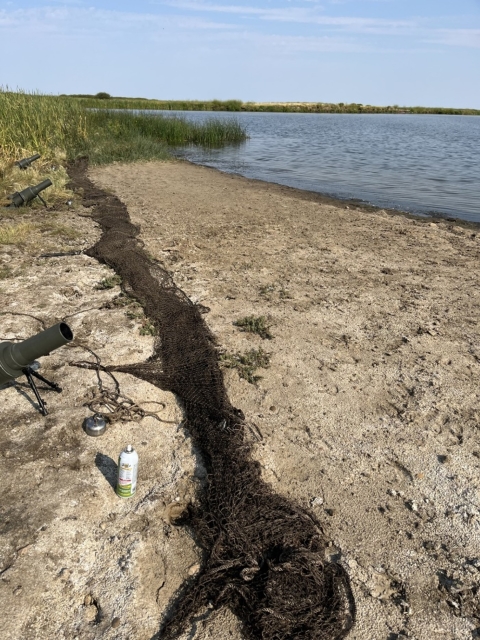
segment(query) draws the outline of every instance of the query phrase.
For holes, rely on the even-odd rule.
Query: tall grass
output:
[[[48,177],[52,180],[54,186],[42,194],[47,201],[65,198],[68,177],[64,168],[66,161],[81,156],[88,156],[92,164],[103,164],[115,161],[127,162],[139,160],[169,159],[169,146],[193,144],[215,146],[243,141],[247,135],[238,123],[212,120],[202,124],[189,122],[182,118],[120,111],[87,109],[85,103],[78,98],[42,95],[20,91],[14,92],[0,87],[0,202],[4,205],[6,196]],[[13,165],[15,161],[38,152],[43,157],[26,171],[21,171]],[[105,103],[109,100],[96,100]]]
[[[217,145],[241,141],[247,137],[239,123],[214,120],[202,124],[189,122],[181,118],[170,118],[142,113],[135,114],[105,110],[87,110],[81,100],[67,97],[49,96],[19,91],[14,92],[0,88],[0,159],[14,159],[26,154],[37,152],[50,159],[60,157],[73,158],[81,154],[90,156],[92,162],[105,162],[113,160],[134,160],[168,156],[167,146],[190,144]],[[104,100],[97,100],[102,103],[109,103]]]
[[[228,122],[217,119],[212,119],[204,123],[189,122],[183,118],[141,113],[135,114],[123,111],[94,110],[86,112],[88,136],[82,148],[77,148],[74,152],[88,155],[93,163],[97,164],[117,160],[134,160],[142,158],[147,159],[158,157],[164,158],[168,156],[167,146],[175,146],[193,144],[208,146],[219,146],[230,143],[237,143],[246,139],[246,133],[237,121]]]
[[[68,100],[61,100],[52,96],[43,96],[22,91],[14,92],[0,88],[0,158],[20,158],[23,154],[37,152],[48,158],[66,156],[67,150],[77,146],[81,146],[87,139],[86,114],[85,110],[79,102],[72,99]]]

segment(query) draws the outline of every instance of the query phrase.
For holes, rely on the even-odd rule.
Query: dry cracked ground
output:
[[[318,196],[182,163],[148,163],[91,170],[92,180],[124,201],[150,255],[172,272],[176,283],[194,301],[210,309],[204,318],[216,337],[229,396],[260,434],[254,453],[272,487],[316,513],[330,538],[329,556],[345,566],[351,578],[358,610],[350,640],[468,640],[480,636],[480,342],[478,322],[480,233],[476,229],[449,222],[413,218],[327,200]],[[198,500],[206,476],[182,423],[182,409],[174,396],[126,374],[116,375],[130,410],[116,416],[102,438],[87,437],[81,426],[100,390],[96,371],[73,365],[99,357],[103,365],[143,362],[152,352],[151,326],[136,303],[123,293],[114,272],[83,254],[47,257],[42,254],[80,251],[94,244],[100,232],[78,195],[73,207],[3,211],[0,222],[0,341],[23,339],[63,319],[74,329],[74,343],[42,359],[42,374],[62,384],[62,394],[42,389],[50,415],[40,416],[25,379],[1,388],[0,462],[3,488],[0,505],[0,599],[5,639],[153,640],[176,589],[198,571],[201,555],[187,528],[173,525],[178,504]],[[242,639],[237,621],[227,610],[199,615],[183,639]],[[117,456],[126,443],[134,444],[140,458],[138,493],[124,501],[114,493]],[[247,317],[262,318],[271,338],[244,331],[235,323]],[[247,361],[254,354],[265,366],[254,371]],[[101,373],[103,388],[114,390],[112,378]]]

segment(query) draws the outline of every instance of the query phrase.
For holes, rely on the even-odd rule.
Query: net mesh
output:
[[[152,357],[146,362],[110,368],[134,375],[178,396],[185,411],[185,424],[207,470],[207,483],[197,507],[190,506],[183,519],[193,530],[196,540],[204,552],[201,571],[182,587],[169,608],[158,635],[167,640],[184,632],[194,616],[208,608],[229,607],[241,622],[244,638],[255,640],[335,640],[346,637],[354,622],[355,606],[348,576],[342,566],[325,560],[326,539],[320,524],[312,514],[275,492],[262,480],[260,465],[252,457],[252,443],[247,437],[243,413],[231,405],[226,392],[214,338],[203,319],[201,311],[174,283],[169,273],[147,255],[138,237],[139,228],[131,223],[126,206],[115,197],[96,187],[87,177],[87,160],[82,160],[70,165],[69,170],[74,188],[83,188],[85,207],[94,205],[93,216],[103,230],[102,238],[86,253],[113,268],[121,276],[124,288],[139,301],[158,333]]]

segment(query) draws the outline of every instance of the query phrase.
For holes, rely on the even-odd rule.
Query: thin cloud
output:
[[[439,29],[434,32],[433,37],[425,39],[425,42],[445,45],[459,47],[480,48],[480,29]]]
[[[261,20],[314,24],[325,27],[316,34],[300,35],[293,33],[280,34],[264,33],[261,21],[246,27],[244,23],[206,19],[179,11],[175,14],[125,12],[72,6],[0,10],[0,31],[60,34],[64,37],[91,38],[130,34],[141,34],[145,37],[159,37],[170,40],[174,38],[190,38],[192,33],[209,33],[209,38],[220,40],[224,36],[240,42],[248,36],[252,41],[269,43],[272,48],[283,42],[289,51],[327,51],[350,52],[385,51],[385,41],[372,36],[403,36],[402,41],[390,39],[387,50],[406,51],[431,46],[480,48],[480,29],[449,29],[430,26],[424,21],[391,21],[366,18],[325,16],[305,8],[269,9],[191,2],[171,2],[167,3],[178,8],[195,8],[202,12],[232,15],[241,12],[247,15],[256,15]]]
[[[177,16],[168,16],[106,10],[91,8],[63,7],[45,7],[43,8],[17,9],[12,11],[0,10],[0,30],[5,27],[10,30],[31,28],[38,29],[44,32],[59,32],[71,34],[85,33],[96,34],[100,31],[112,34],[120,32],[140,30],[148,32],[171,27],[187,30],[201,30],[225,31],[238,29],[238,25],[181,15]]]
[[[349,29],[391,29],[412,28],[417,26],[417,22],[412,20],[391,20],[372,18],[329,16],[321,15],[316,11],[308,7],[268,8],[247,7],[239,5],[222,5],[188,1],[167,1],[159,3],[179,9],[192,10],[202,12],[222,13],[249,16],[255,15],[263,20],[304,23],[338,27]]]

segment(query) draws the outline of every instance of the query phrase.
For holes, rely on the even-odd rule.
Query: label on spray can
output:
[[[138,455],[131,445],[128,445],[121,453],[119,457],[118,468],[118,475],[116,493],[121,497],[130,497],[134,495],[136,490],[138,466]]]

